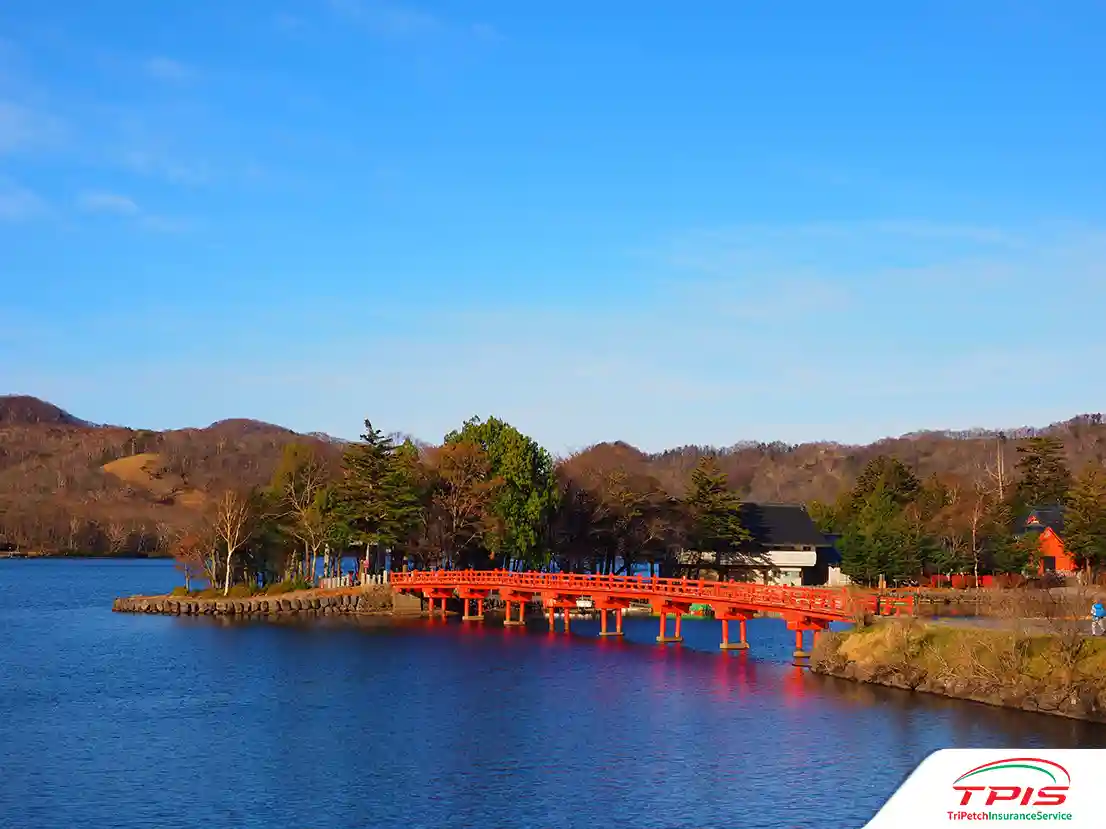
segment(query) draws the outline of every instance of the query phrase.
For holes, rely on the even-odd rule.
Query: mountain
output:
[[[314,445],[322,456],[336,464],[342,447],[332,439],[301,435],[280,426],[247,419],[222,420],[204,428],[156,431],[90,424],[49,403],[32,397],[1,397],[0,402],[0,545],[6,543],[29,549],[152,552],[163,547],[173,531],[191,524],[213,494],[230,487],[263,485],[271,478],[286,445],[295,442]]]
[[[321,434],[300,434],[277,425],[246,419],[226,419],[201,428],[159,432],[88,423],[36,397],[0,397],[0,542],[32,549],[152,552],[163,547],[173,531],[191,524],[216,494],[229,487],[262,485],[269,480],[289,442],[308,443],[335,468],[347,442]],[[1100,415],[1084,415],[1043,428],[1020,428],[1008,430],[926,431],[860,446],[821,442],[796,445],[744,442],[725,448],[689,445],[650,455],[622,442],[599,444],[582,452],[576,458],[654,478],[671,494],[680,496],[698,459],[713,453],[732,486],[747,500],[785,502],[831,501],[850,486],[868,461],[879,455],[893,456],[912,466],[920,477],[937,475],[948,484],[965,488],[987,477],[1001,448],[1007,469],[1013,470],[1019,442],[1035,435],[1050,434],[1063,440],[1072,469],[1106,458],[1106,430]]]
[[[0,396],[0,425],[22,425],[45,424],[76,426],[86,426],[90,425],[56,406],[31,396],[21,395]]]

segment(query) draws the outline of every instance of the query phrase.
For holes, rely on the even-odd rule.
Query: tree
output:
[[[444,446],[437,452],[435,468],[437,479],[432,498],[433,507],[440,531],[440,543],[442,556],[447,565],[452,566],[458,556],[464,557],[476,547],[481,547],[486,535],[499,529],[492,507],[504,480],[492,475],[490,459],[483,448],[472,441],[462,440]]]
[[[1020,478],[1015,489],[1015,507],[1019,514],[1032,507],[1062,504],[1066,501],[1072,482],[1072,477],[1066,462],[1063,442],[1058,438],[1050,436],[1031,437],[1025,446],[1017,447],[1018,457],[1017,468]]]
[[[1064,517],[1064,545],[1074,554],[1077,564],[1089,571],[1096,570],[1106,564],[1106,471],[1098,465],[1090,465],[1080,474],[1070,492]]]
[[[303,444],[293,443],[284,447],[281,462],[275,471],[270,486],[270,493],[277,506],[277,516],[281,521],[282,528],[298,542],[298,547],[302,552],[302,560],[297,552],[292,555],[290,570],[297,575],[314,579],[318,555],[325,542],[333,510],[328,510],[329,500],[324,492],[328,477],[327,470],[312,447]]]
[[[842,557],[842,571],[859,582],[872,585],[882,576],[893,583],[911,580],[919,575],[922,563],[931,553],[931,544],[918,522],[910,519],[896,501],[896,494],[893,490],[880,486],[865,498],[843,532],[839,545]]]
[[[684,502],[689,522],[688,540],[691,547],[698,551],[719,553],[732,552],[751,539],[751,535],[741,522],[741,503],[736,493],[729,489],[726,473],[722,472],[713,456],[701,458],[692,472],[689,490]]]
[[[851,493],[852,506],[854,510],[862,508],[869,496],[880,490],[900,507],[912,502],[918,498],[922,489],[922,484],[910,467],[896,458],[880,455],[868,462],[855,483]]]
[[[494,417],[484,421],[475,416],[464,423],[461,429],[449,433],[444,440],[446,444],[468,441],[479,445],[487,454],[490,464],[490,475],[503,481],[492,501],[491,509],[499,525],[485,535],[485,543],[490,553],[503,556],[508,560],[524,561],[528,566],[538,568],[548,563],[549,551],[540,549],[542,542],[547,538],[546,526],[558,504],[559,494],[554,475],[553,461],[548,452],[509,424]]]
[[[208,545],[199,535],[192,533],[186,533],[178,538],[171,546],[176,568],[181,571],[184,577],[186,590],[190,591],[192,579],[202,577],[205,572],[206,563],[205,559]]]
[[[345,452],[342,462],[344,476],[338,487],[338,514],[346,521],[355,540],[369,546],[376,545],[392,548],[408,540],[420,520],[422,509],[408,451],[400,451],[388,437],[366,420],[361,442],[351,445]]]
[[[217,503],[214,524],[214,534],[222,546],[226,564],[224,586],[224,596],[229,594],[233,570],[234,556],[247,542],[251,534],[251,522],[254,517],[250,496],[234,490],[226,490]]]

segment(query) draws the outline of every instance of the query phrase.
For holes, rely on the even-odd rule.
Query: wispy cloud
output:
[[[407,37],[442,31],[445,26],[444,22],[435,15],[412,7],[374,0],[330,0],[330,8],[338,15],[361,26],[376,35],[390,37]]]
[[[47,204],[42,198],[31,190],[19,185],[13,181],[0,177],[0,221],[9,222],[23,221],[44,215],[47,211]]]
[[[127,216],[132,216],[141,212],[139,206],[130,198],[124,195],[108,192],[96,191],[81,193],[77,198],[78,205],[81,209],[92,213],[111,214]]]
[[[286,34],[300,34],[306,27],[306,23],[301,17],[281,10],[272,16],[272,24],[277,30]]]
[[[186,219],[156,215],[144,215],[138,220],[138,225],[145,230],[162,233],[180,233],[192,230],[196,226],[193,221]]]
[[[196,70],[176,60],[162,56],[149,58],[144,65],[145,70],[150,77],[158,80],[176,83],[189,82],[198,76]]]
[[[0,153],[12,153],[20,151],[45,149],[57,143],[62,133],[61,122],[54,117],[9,100],[0,100]]]
[[[122,194],[106,191],[88,191],[78,195],[76,202],[79,208],[86,213],[118,217],[125,220],[134,228],[159,233],[180,233],[191,229],[195,226],[191,220],[149,213],[130,197]]]
[[[144,175],[162,178],[174,184],[194,186],[210,183],[213,178],[213,170],[206,161],[183,161],[163,151],[151,149],[132,149],[124,152],[121,157],[123,165],[134,172]]]

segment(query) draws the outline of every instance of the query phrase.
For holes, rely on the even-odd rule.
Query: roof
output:
[[[775,504],[746,502],[741,505],[741,520],[743,525],[752,535],[755,542],[765,546],[791,547],[800,546],[823,546],[827,543],[825,538],[818,530],[804,506],[797,504]]]
[[[1042,531],[1047,528],[1051,529],[1058,535],[1062,535],[1064,527],[1064,507],[1059,505],[1033,507],[1020,524],[1020,530],[1024,532],[1035,530]]]

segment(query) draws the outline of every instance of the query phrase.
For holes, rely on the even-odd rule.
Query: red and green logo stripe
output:
[[[1070,775],[1064,767],[1057,763],[1042,758],[1026,757],[1016,757],[991,762],[977,767],[966,772],[954,781],[953,786],[969,778],[986,772],[1002,770],[1021,769],[1028,769],[1033,770],[1049,777],[1054,785],[1070,785]]]

